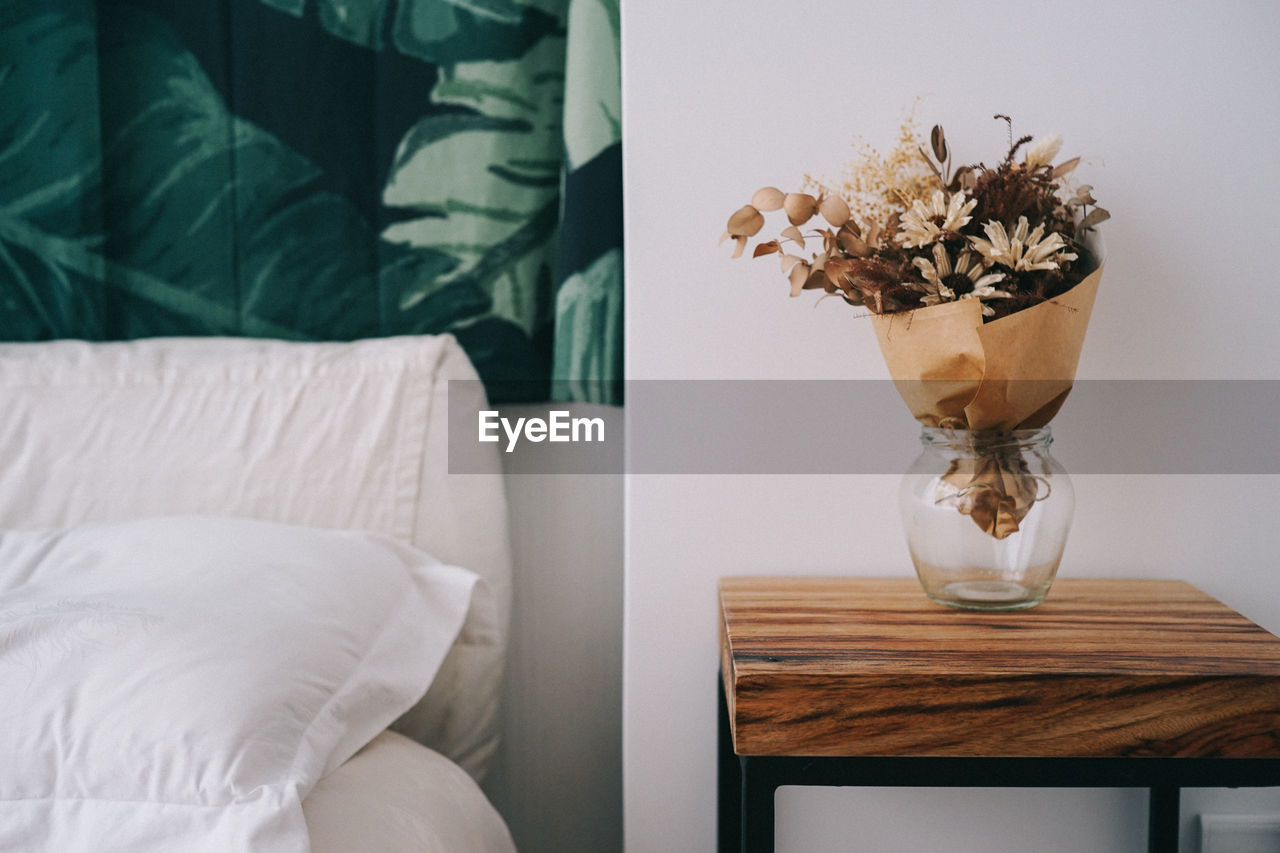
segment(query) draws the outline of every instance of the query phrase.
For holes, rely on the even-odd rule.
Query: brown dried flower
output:
[[[808,289],[820,289],[878,313],[893,313],[964,298],[981,300],[986,319],[997,319],[1065,292],[1082,279],[1092,259],[1080,242],[1081,233],[1108,219],[1109,213],[1098,206],[1091,186],[1069,187],[1065,178],[1080,164],[1078,157],[1053,165],[1063,140],[1057,135],[1013,138],[1011,119],[997,115],[1010,125],[1009,148],[996,168],[971,163],[952,170],[951,153],[942,127],[934,125],[926,142],[917,131],[914,116],[903,121],[895,147],[884,157],[866,145],[833,190],[809,178],[802,192],[786,193],[774,187],[763,188],[730,217],[723,239],[734,239],[736,258],[763,226],[766,212],[783,210],[789,223],[776,238],[757,244],[752,257],[778,253],[793,297]],[[806,255],[808,239],[818,238],[822,251]],[[816,229],[802,229],[819,216]]]

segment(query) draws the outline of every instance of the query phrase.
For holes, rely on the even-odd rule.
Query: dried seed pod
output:
[[[764,218],[760,211],[751,205],[746,205],[734,213],[729,219],[727,229],[731,236],[753,236],[760,231],[764,224]]]
[[[785,197],[783,206],[792,225],[800,225],[812,218],[816,210],[817,200],[811,195],[804,193],[788,193]]]
[[[939,164],[945,163],[947,161],[949,154],[943,129],[940,125],[934,125],[931,132],[930,139],[933,152]]]
[[[759,190],[752,196],[751,205],[762,211],[772,211],[780,209],[783,205],[785,198],[785,194],[779,189],[772,187],[766,187]]]
[[[819,206],[819,210],[822,215],[833,227],[840,228],[849,220],[851,213],[848,203],[841,197],[837,195],[829,195],[824,198]]]

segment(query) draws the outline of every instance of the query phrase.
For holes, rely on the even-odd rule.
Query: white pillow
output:
[[[0,528],[49,529],[92,521],[114,521],[178,514],[242,516],[311,527],[379,531],[479,574],[492,594],[477,602],[426,698],[395,724],[400,731],[439,751],[481,780],[498,744],[500,685],[509,619],[510,569],[506,507],[496,445],[489,445],[490,474],[449,475],[448,409],[456,396],[483,395],[474,370],[451,335],[315,343],[235,338],[163,338],[104,343],[68,340],[0,346]],[[460,401],[461,411],[484,408]]]
[[[64,531],[3,532],[0,538],[0,850],[96,851],[306,851],[309,845],[300,802],[321,777],[344,761],[424,694],[459,631],[474,594],[482,594],[475,576],[380,534],[320,530],[235,518],[177,517],[84,525]]]

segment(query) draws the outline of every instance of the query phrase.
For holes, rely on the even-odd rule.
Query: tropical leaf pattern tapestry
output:
[[[104,340],[170,335],[226,335],[327,341],[402,334],[453,333],[467,350],[496,400],[572,399],[620,403],[622,351],[621,177],[618,0],[0,0],[0,340],[27,341],[69,337]]]

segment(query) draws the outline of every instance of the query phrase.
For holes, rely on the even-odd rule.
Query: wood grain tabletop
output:
[[[1111,756],[1280,757],[1280,639],[1185,582],[1159,580],[1058,579],[1045,602],[1032,610],[1002,613],[962,612],[928,602],[914,578],[723,578],[720,583],[721,663],[736,751],[741,755]]]

